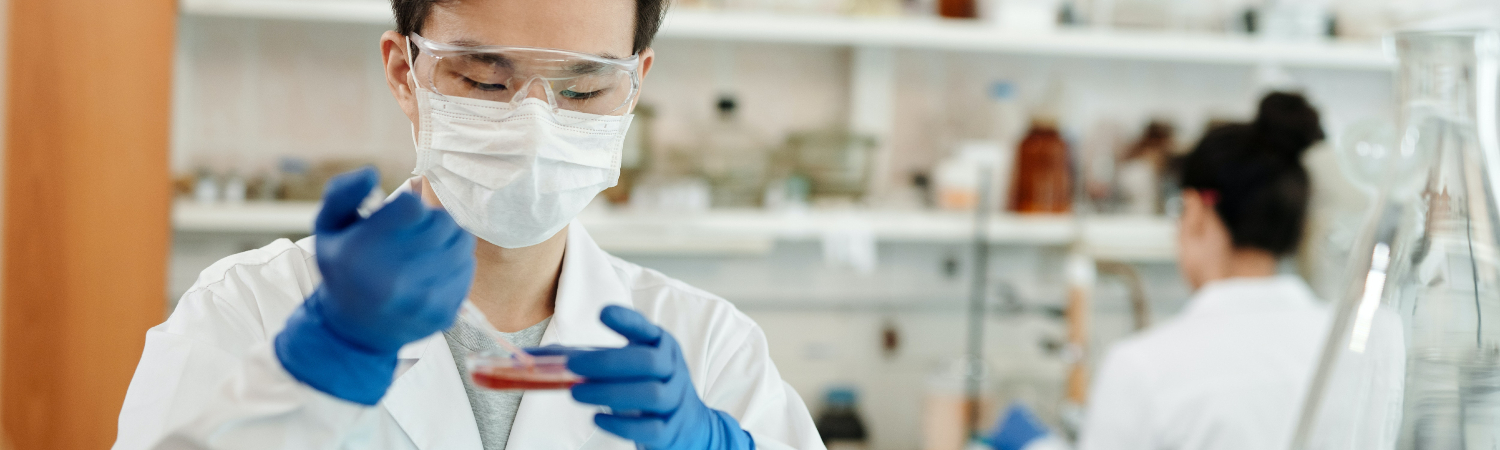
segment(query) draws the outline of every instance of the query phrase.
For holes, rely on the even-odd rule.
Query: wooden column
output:
[[[6,440],[16,449],[103,449],[112,446],[123,397],[143,347],[145,330],[163,320],[166,260],[169,249],[170,192],[168,166],[170,88],[176,13],[175,0],[9,0],[4,200],[3,293],[0,364],[0,407]]]

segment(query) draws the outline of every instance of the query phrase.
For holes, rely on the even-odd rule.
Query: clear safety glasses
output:
[[[611,59],[594,55],[560,50],[505,46],[464,46],[433,42],[414,33],[409,36],[412,47],[418,50],[413,65],[417,81],[431,91],[444,96],[517,104],[529,97],[543,98],[555,108],[591,114],[620,116],[629,112],[629,106],[639,92],[638,57]]]

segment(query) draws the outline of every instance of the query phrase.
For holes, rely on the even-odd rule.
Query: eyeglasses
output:
[[[625,115],[639,92],[638,57],[613,59],[582,53],[561,50],[507,46],[476,46],[456,45],[434,42],[414,33],[407,37],[417,55],[411,63],[418,82],[431,91],[444,96],[516,104],[528,98],[545,96],[545,100],[555,108],[597,115]]]

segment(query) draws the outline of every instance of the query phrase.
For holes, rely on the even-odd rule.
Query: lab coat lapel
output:
[[[618,347],[626,345],[626,340],[600,322],[599,316],[603,308],[610,305],[632,307],[629,289],[624,285],[610,260],[610,256],[602,250],[580,224],[576,221],[569,226],[569,233],[557,295],[553,321],[543,337],[543,344],[558,344],[570,346],[599,347]]]
[[[570,227],[552,322],[544,333],[542,343],[584,347],[621,347],[627,342],[599,321],[600,310],[609,305],[631,306],[629,292],[615,270],[606,253],[602,251],[576,220]],[[598,431],[592,418],[601,408],[576,402],[566,390],[534,391],[524,393],[506,448],[576,450],[586,444]]]
[[[418,342],[424,345],[418,349],[415,343],[402,350],[400,357],[406,361],[410,355],[418,358],[414,364],[398,376],[382,402],[384,406],[416,446],[424,450],[451,449],[477,449],[482,447],[473,413],[449,347],[444,336],[440,333]]]

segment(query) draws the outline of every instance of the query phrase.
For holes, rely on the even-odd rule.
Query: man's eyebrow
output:
[[[448,45],[474,48],[492,46],[489,44],[485,44],[471,39],[462,38],[449,42]],[[606,59],[617,60],[624,59],[610,52],[601,52],[593,55]]]
[[[450,45],[462,47],[482,47],[486,45],[475,40],[465,39],[458,39],[447,43]]]
[[[605,67],[604,63],[593,61],[581,61],[569,65],[563,68],[566,72],[577,75],[581,75],[588,74],[600,71]]]
[[[504,68],[512,68],[513,66],[511,59],[499,54],[481,53],[475,53],[473,54],[464,54],[462,58]]]

